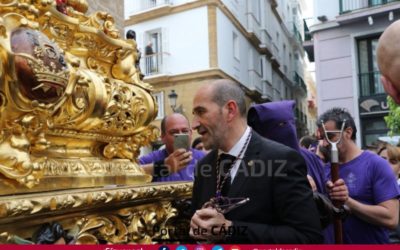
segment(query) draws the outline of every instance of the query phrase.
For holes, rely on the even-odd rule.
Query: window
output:
[[[359,69],[358,77],[359,75],[360,96],[368,96],[377,94],[381,94],[385,93],[383,87],[380,82],[380,74],[377,63],[376,56],[376,48],[378,43],[379,35],[374,37],[370,37],[358,40],[357,42],[358,52],[358,59]]]
[[[234,31],[233,33],[233,54],[235,59],[240,60],[239,41],[239,38],[237,34]]]
[[[164,97],[163,92],[156,92],[152,94],[155,99],[155,101],[158,107],[158,111],[156,119],[163,119],[164,115]]]
[[[376,116],[374,117],[364,117],[361,119],[362,133],[362,143],[363,147],[370,145],[378,140],[378,137],[382,136],[386,136],[388,130],[382,116]]]
[[[163,49],[163,45],[162,34],[161,29],[157,29],[155,30],[149,31],[145,33],[145,42],[144,59],[145,65],[144,69],[145,75],[150,75],[157,74],[161,73],[162,63],[163,58],[162,55]]]

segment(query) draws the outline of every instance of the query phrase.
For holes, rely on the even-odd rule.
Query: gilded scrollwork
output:
[[[105,12],[97,12],[88,17],[87,21],[82,22],[82,24],[87,26],[94,27],[99,30],[103,30],[104,33],[113,38],[119,38],[119,31],[116,29],[115,24],[114,18],[112,16]]]
[[[0,200],[0,219],[15,219],[20,217],[33,216],[54,211],[67,211],[71,209],[91,209],[98,207],[105,206],[113,202],[139,204],[143,203],[143,200],[156,200],[163,199],[167,197],[172,197],[176,198],[181,197],[185,198],[190,197],[191,193],[192,183],[181,183],[177,184],[167,184],[155,186],[131,187],[117,187],[111,188],[106,191],[100,188],[91,190],[87,190],[78,192],[64,191],[52,192],[48,195],[43,195],[23,197],[14,197]]]
[[[177,215],[177,211],[176,208],[172,207],[170,202],[162,202],[159,203],[131,208],[125,208],[117,211],[110,215],[102,216],[98,216],[83,218],[77,223],[79,229],[77,230],[76,241],[77,244],[98,244],[99,242],[115,244],[136,243],[146,244],[153,243],[157,240],[168,239],[168,233],[161,235],[160,229],[166,229],[169,221]]]
[[[152,87],[140,79],[140,69],[134,67],[138,54],[136,42],[122,40],[111,16],[104,12],[97,12],[90,16],[85,16],[88,6],[85,0],[0,0],[0,243],[26,243],[27,231],[36,230],[43,222],[51,222],[55,216],[74,235],[77,244],[98,243],[148,243],[170,238],[170,234],[162,234],[157,228],[173,228],[178,212],[172,200],[187,198],[191,195],[192,183],[169,183],[151,184],[151,177],[140,168],[137,161],[140,147],[148,145],[159,137],[159,129],[150,125],[157,113],[157,106],[151,93]]]
[[[113,177],[128,175],[136,182],[150,180],[138,167],[136,160],[141,146],[156,138],[149,125],[156,115],[157,109],[148,85],[139,79],[140,72],[134,67],[137,56],[136,44],[119,39],[113,18],[108,13],[98,12],[90,16],[84,16],[88,6],[85,0],[59,1],[66,4],[67,12],[60,13],[54,0],[29,1],[25,0],[0,1],[0,108],[1,112],[0,117],[0,172],[3,185],[10,185],[24,193],[29,187],[33,191],[44,177],[47,181],[42,189],[59,187],[50,183],[51,178],[78,178],[78,188],[90,185],[86,178],[99,178],[104,185],[113,181]],[[90,160],[77,163],[72,160],[83,157]],[[122,163],[117,159],[127,159]],[[63,183],[59,188],[67,188]],[[125,183],[133,183],[126,179]]]
[[[172,239],[184,239],[187,235],[187,216],[182,216],[188,209],[187,199],[191,196],[192,183],[167,183],[154,186],[130,187],[99,188],[91,190],[61,191],[44,194],[34,194],[23,197],[18,197],[0,200],[0,219],[2,223],[0,227],[0,243],[22,244],[27,241],[22,237],[21,230],[27,235],[26,230],[35,231],[43,222],[51,222],[51,219],[38,220],[39,224],[34,223],[31,227],[25,227],[26,223],[14,224],[20,219],[34,221],[53,212],[58,215],[57,219],[74,239],[75,244],[96,244],[100,243],[115,244],[144,243],[150,243],[168,241]],[[86,215],[78,216],[76,211],[85,211]]]
[[[32,147],[45,148],[50,144],[43,137],[43,131],[46,127],[46,124],[40,120],[39,116],[29,115],[25,115],[18,119],[14,120],[12,124],[6,124],[5,129],[2,131],[0,143],[0,173],[8,178],[28,187],[33,187],[38,183],[43,174],[42,168],[39,164],[45,160],[43,157],[33,157],[28,153]]]

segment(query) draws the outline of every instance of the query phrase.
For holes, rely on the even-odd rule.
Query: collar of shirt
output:
[[[249,145],[245,145],[247,137],[251,131],[251,129],[248,125],[245,131],[237,143],[233,146],[229,152],[225,152],[221,150],[219,150],[218,155],[219,155],[222,153],[230,154],[231,155],[239,158],[236,162],[234,166],[232,168],[230,172],[231,174],[231,183],[232,183],[237,172],[243,157],[247,149],[247,146]],[[246,146],[246,148],[244,148],[242,155],[239,155],[239,154],[243,146]]]

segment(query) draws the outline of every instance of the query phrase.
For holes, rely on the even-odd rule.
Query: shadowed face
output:
[[[217,105],[212,99],[212,86],[207,86],[200,89],[197,93],[194,99],[193,106],[193,114],[194,116],[192,125],[202,137],[202,141],[204,145],[205,149],[220,148],[224,141],[226,130],[226,122],[223,115],[223,108]]]

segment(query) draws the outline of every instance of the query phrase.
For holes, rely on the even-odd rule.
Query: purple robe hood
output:
[[[295,102],[291,100],[286,101],[272,102],[260,104],[255,105],[250,108],[248,114],[248,125],[250,126],[258,133],[262,136],[275,141],[281,143],[294,149],[298,151],[300,150],[298,143],[296,130],[295,119],[293,111],[295,104]]]

